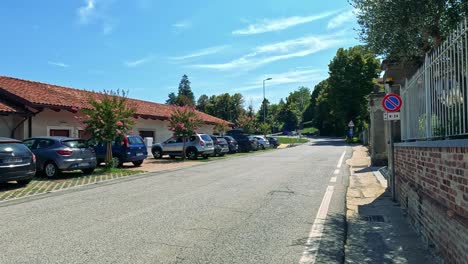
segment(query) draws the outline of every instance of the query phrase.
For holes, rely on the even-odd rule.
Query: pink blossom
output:
[[[116,124],[118,126],[123,126],[123,122],[121,121],[117,121]]]

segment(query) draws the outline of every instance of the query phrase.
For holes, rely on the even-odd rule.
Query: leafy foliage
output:
[[[88,102],[90,104],[91,108],[80,109],[84,116],[81,120],[85,127],[85,131],[101,142],[106,142],[107,144],[106,164],[110,167],[112,159],[111,143],[117,138],[129,133],[134,123],[133,117],[135,113],[136,109],[128,104],[126,92],[117,90],[116,92],[110,91],[105,91],[90,99]]]
[[[362,46],[358,46],[347,49],[339,49],[336,55],[329,65],[329,77],[328,82],[329,86],[328,95],[328,102],[333,113],[336,124],[336,133],[339,135],[345,131],[347,123],[352,120],[356,125],[356,127],[361,127],[368,118],[368,96],[374,89],[374,84],[373,80],[378,77],[380,62],[376,59],[374,54],[370,52]]]
[[[249,134],[255,132],[256,129],[255,124],[255,120],[253,116],[244,115],[240,117],[239,117],[236,122],[238,127],[242,129],[243,129],[244,132]]]
[[[180,83],[179,84],[177,97],[173,92],[169,93],[168,98],[166,101],[166,104],[171,104],[171,105],[175,104],[181,106],[189,105],[190,106],[194,106],[195,104],[195,98],[190,86],[190,82],[187,75],[184,74],[181,79]]]
[[[228,93],[224,93],[224,94],[208,96],[203,94],[199,98],[197,102],[197,108],[198,110],[219,118],[232,122],[235,122],[245,111],[243,108],[244,100],[242,94],[238,93],[231,95]]]
[[[271,128],[269,124],[267,123],[261,123],[258,128],[260,132],[264,135],[266,135],[270,133],[271,133]]]
[[[171,116],[169,120],[169,130],[173,131],[174,136],[178,136],[182,137],[183,141],[183,158],[185,161],[186,143],[186,139],[192,135],[197,132],[198,128],[203,124],[201,119],[196,112],[194,107],[190,106],[175,106],[174,105],[175,109]]]
[[[358,22],[361,26],[360,35],[362,41],[368,45],[372,51],[393,61],[404,62],[413,62],[420,63],[424,57],[424,54],[434,47],[440,45],[447,33],[456,28],[456,25],[464,18],[468,16],[468,0],[398,0],[386,1],[364,0],[350,0],[351,4],[359,11],[357,12]]]

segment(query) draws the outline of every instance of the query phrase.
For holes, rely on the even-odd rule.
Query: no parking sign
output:
[[[395,112],[399,111],[402,105],[402,100],[400,96],[396,94],[391,93],[389,94],[388,94],[383,98],[382,103],[383,108],[388,112]]]

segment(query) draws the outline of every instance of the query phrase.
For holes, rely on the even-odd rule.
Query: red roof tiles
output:
[[[2,101],[0,101],[0,112],[5,113],[17,113],[22,112],[21,110],[14,106],[8,104]]]
[[[71,109],[75,107],[84,108],[89,108],[88,100],[92,97],[99,96],[99,93],[60,86],[9,77],[4,76],[0,76],[0,91],[3,90],[12,95],[17,97],[25,103],[31,106],[52,107]],[[161,104],[129,98],[129,103],[137,108],[137,115],[164,119],[168,119],[175,108],[170,105]],[[201,112],[197,112],[205,123],[220,123],[226,121]]]

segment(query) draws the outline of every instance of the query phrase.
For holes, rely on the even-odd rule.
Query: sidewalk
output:
[[[436,263],[429,252],[425,248],[405,216],[399,205],[392,201],[390,191],[386,189],[386,180],[378,174],[374,168],[370,167],[370,161],[366,147],[353,147],[353,154],[351,159],[347,160],[347,164],[350,166],[351,174],[346,200],[347,206],[347,238],[345,248],[345,263]]]

